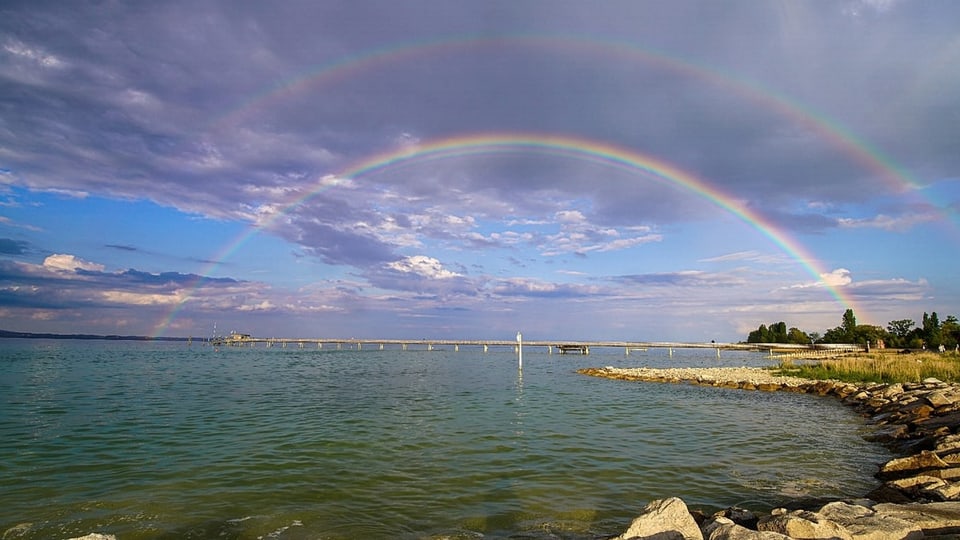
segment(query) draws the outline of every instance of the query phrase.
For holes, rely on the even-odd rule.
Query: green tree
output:
[[[923,333],[922,337],[928,348],[936,348],[942,343],[941,327],[937,313],[933,312],[928,316],[926,312],[924,312],[922,322]]]
[[[767,343],[769,336],[769,331],[765,324],[761,324],[757,330],[753,331],[748,334],[747,343]]]
[[[907,346],[910,334],[915,323],[912,319],[901,319],[888,322],[887,329],[890,335],[889,340],[889,345],[892,347],[903,347]]]
[[[950,349],[954,349],[960,342],[960,321],[958,321],[957,317],[950,315],[945,319],[941,325],[941,334],[944,346]]]
[[[811,336],[795,327],[791,327],[788,332],[787,339],[786,343],[797,344],[801,344],[806,345],[814,342]]]
[[[785,323],[781,321],[770,326],[770,336],[771,342],[776,343],[787,343],[788,334],[787,331],[787,327]]]
[[[844,336],[848,343],[854,343],[857,336],[857,323],[856,318],[852,309],[848,309],[843,313],[842,324],[842,328]]]
[[[822,343],[857,343],[857,329],[856,318],[852,309],[847,309],[843,314],[841,326],[827,330],[822,339]]]
[[[856,343],[876,347],[878,342],[881,340],[885,341],[890,334],[883,328],[879,326],[867,325],[859,325],[856,330],[856,336],[853,342]]]

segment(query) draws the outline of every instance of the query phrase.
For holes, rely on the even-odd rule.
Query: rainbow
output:
[[[416,163],[469,156],[520,153],[562,157],[610,167],[680,188],[706,200],[736,217],[763,235],[794,260],[843,307],[853,309],[854,303],[841,288],[823,281],[825,270],[819,267],[816,259],[800,244],[764,217],[705,181],[672,164],[652,156],[604,142],[571,136],[522,133],[487,133],[454,136],[387,150],[360,160],[336,174],[324,176],[310,189],[284,205],[282,209],[255,226],[251,226],[221,250],[185,296],[188,300],[220,262],[228,258],[261,230],[265,230],[292,210],[347,180],[353,181],[392,169]],[[161,335],[183,307],[185,301],[176,306],[158,325],[154,335]]]
[[[638,62],[664,72],[699,81],[707,85],[727,91],[761,108],[775,112],[826,141],[849,159],[869,171],[897,192],[922,192],[923,188],[911,175],[878,149],[826,115],[756,81],[651,48],[644,48],[632,42],[586,36],[521,34],[491,37],[484,35],[463,35],[389,45],[338,58],[280,82],[228,109],[209,123],[208,130],[227,129],[275,102],[295,96],[314,87],[333,85],[364,73],[373,72],[382,67],[477,50],[542,50],[559,54],[588,54],[631,62]]]
[[[567,54],[589,54],[642,64],[669,74],[690,78],[740,97],[747,102],[780,115],[821,138],[852,162],[858,164],[896,192],[917,194],[939,210],[945,224],[953,223],[952,213],[930,197],[916,180],[878,149],[826,115],[768,87],[741,76],[629,42],[588,36],[552,35],[457,35],[435,39],[398,43],[336,58],[273,85],[245,100],[226,109],[207,124],[207,132],[230,129],[258,111],[317,86],[331,86],[382,67],[421,60],[434,56],[461,54],[465,52],[502,49],[507,52],[520,48]],[[418,159],[450,157],[456,154],[513,151],[523,147],[543,153],[570,153],[581,159],[602,162],[612,166],[650,173],[697,193],[750,224],[798,261],[820,281],[820,272],[814,265],[814,259],[797,244],[764,219],[707,184],[662,161],[611,145],[571,137],[534,135],[474,135],[442,139],[410,149],[391,150],[357,162],[355,166],[340,171],[340,178],[361,176],[397,163]],[[210,276],[219,264],[267,224],[254,225],[236,240],[224,246],[207,267],[199,272],[200,276]],[[852,306],[852,302],[835,288],[826,287],[843,305]],[[161,331],[167,327],[179,310],[179,306],[157,327]],[[312,196],[290,203],[285,211]],[[192,290],[201,285],[204,278],[200,277]],[[319,187],[314,194],[326,188]]]

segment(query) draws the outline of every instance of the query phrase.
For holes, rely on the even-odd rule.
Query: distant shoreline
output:
[[[107,335],[85,334],[67,334],[45,333],[17,332],[4,330],[0,330],[0,338],[42,339],[60,339],[89,340],[137,341],[187,341],[192,338],[176,337],[159,337],[124,335]]]

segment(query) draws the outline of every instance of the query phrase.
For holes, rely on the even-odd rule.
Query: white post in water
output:
[[[517,348],[518,352],[518,366],[519,370],[522,370],[522,337],[521,332],[518,331],[516,337],[517,342],[518,344]]]

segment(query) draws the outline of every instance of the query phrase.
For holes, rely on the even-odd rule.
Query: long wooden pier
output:
[[[212,338],[211,343],[216,346],[254,347],[307,348],[343,350],[383,350],[387,348],[407,350],[414,348],[420,350],[435,350],[441,347],[458,351],[462,348],[477,348],[487,352],[492,348],[517,350],[518,344],[517,340],[466,340],[444,339],[387,339],[365,338],[269,338],[255,337],[245,334],[231,334],[227,336]],[[668,349],[671,355],[674,349],[715,349],[719,355],[722,350],[757,351],[783,351],[788,348],[797,352],[815,350],[810,346],[800,345],[699,342],[656,342],[524,340],[521,345],[528,350],[538,348],[545,349],[548,354],[589,354],[591,349],[606,348],[623,349],[625,354],[652,349]],[[832,350],[839,348],[851,351],[860,351],[860,346],[831,346]]]

